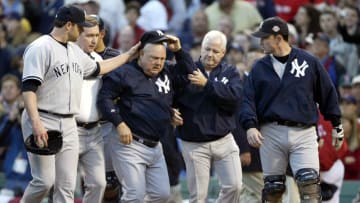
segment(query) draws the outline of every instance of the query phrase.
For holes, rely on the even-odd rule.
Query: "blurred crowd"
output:
[[[75,4],[84,9],[88,15],[93,14],[99,15],[103,19],[107,31],[104,39],[107,46],[117,49],[121,52],[126,51],[137,42],[145,31],[158,29],[179,37],[183,48],[190,52],[194,60],[198,60],[200,56],[201,41],[206,33],[210,30],[220,30],[228,37],[227,52],[225,59],[229,63],[235,64],[243,77],[249,72],[254,61],[264,55],[257,39],[252,37],[251,33],[256,30],[263,19],[273,16],[279,16],[288,22],[290,33],[289,40],[293,46],[303,48],[320,60],[338,90],[347,145],[340,151],[331,150],[326,135],[331,134],[331,126],[320,118],[318,128],[321,172],[327,172],[334,170],[336,174],[341,175],[341,180],[336,180],[337,183],[346,180],[360,180],[360,70],[359,65],[360,43],[359,0],[306,0],[300,1],[278,0],[102,0],[0,0],[0,76],[1,80],[0,105],[0,166],[6,181],[0,194],[9,193],[20,196],[31,177],[27,156],[23,143],[19,119],[23,108],[21,97],[22,56],[27,45],[39,36],[49,33],[58,8],[67,4]],[[259,162],[256,150],[239,141],[241,158],[244,172],[261,172],[261,167],[255,167]],[[323,182],[335,184],[330,176],[324,175]],[[246,141],[246,135],[242,142]]]

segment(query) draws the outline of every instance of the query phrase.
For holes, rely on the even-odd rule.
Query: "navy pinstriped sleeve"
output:
[[[243,102],[241,107],[240,116],[240,121],[244,129],[247,130],[250,128],[254,128],[258,126],[258,121],[256,113],[256,106],[254,102],[255,100],[255,91],[253,83],[252,76],[251,71],[248,77],[246,77],[243,90]]]
[[[174,53],[177,63],[175,67],[178,68],[185,68],[185,71],[188,73],[192,73],[195,69],[196,71],[196,66],[191,57],[189,54],[181,49],[182,50],[178,50],[180,51],[174,52]]]
[[[339,107],[338,96],[335,88],[328,74],[318,60],[316,60],[317,74],[317,79],[316,83],[314,87],[315,88],[314,93],[316,102],[320,105],[319,106],[320,111],[324,116],[325,120],[331,121],[334,127],[340,124],[342,122],[340,121],[341,113]]]
[[[120,75],[115,71],[113,71],[113,72],[103,77],[103,84],[99,92],[98,96],[97,105],[100,112],[101,112],[104,119],[110,121],[114,126],[118,126],[123,120],[115,103],[114,100],[119,97],[122,91],[122,83]]]
[[[174,55],[176,60],[176,64],[172,66],[169,66],[169,71],[170,71],[173,78],[174,90],[178,91],[187,85],[189,82],[187,75],[193,73],[193,72],[196,68],[196,66],[191,57],[188,53],[182,50],[176,52],[174,52]]]
[[[247,140],[247,138],[245,130],[241,127],[239,122],[237,120],[236,124],[236,128],[232,131],[233,136],[235,140],[235,141],[239,147],[240,150],[240,154],[247,153],[245,152],[250,152],[250,146]]]
[[[237,106],[239,100],[241,100],[242,96],[242,84],[240,75],[236,68],[232,66],[229,66],[226,70],[226,74],[222,75],[226,77],[227,82],[216,82],[209,80],[208,80],[206,85],[205,86],[205,91],[209,93],[215,100],[218,105],[225,110],[233,111],[235,109],[233,108]],[[221,78],[218,79],[221,80]]]

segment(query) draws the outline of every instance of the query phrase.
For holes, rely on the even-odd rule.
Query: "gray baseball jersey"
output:
[[[58,42],[49,35],[45,35],[36,40],[27,47],[24,54],[24,60],[23,81],[30,79],[40,80],[41,84],[36,92],[37,96],[38,108],[51,112],[62,114],[73,114],[78,113],[80,104],[81,90],[83,78],[92,74],[96,69],[96,63],[88,56],[75,44],[71,42],[68,42],[66,47]]]
[[[24,56],[24,60],[23,81],[34,79],[41,83],[36,92],[38,110],[39,109],[58,114],[76,114],[79,110],[81,95],[81,88],[83,81],[83,77],[89,76],[96,71],[97,63],[89,58],[76,44],[69,42],[65,45],[58,42],[48,34],[39,38],[30,44],[25,51]],[[53,198],[54,202],[62,202],[67,203],[74,202],[73,196],[76,184],[76,180],[79,149],[79,140],[75,120],[73,116],[62,116],[49,113],[40,112],[40,118],[43,125],[46,129],[63,131],[63,145],[61,151],[55,155],[47,156],[42,156],[29,153],[29,160],[33,179],[27,187],[22,198],[21,202],[25,203],[30,202],[40,202],[47,193],[51,186],[55,185],[54,194]],[[32,125],[26,110],[25,109],[22,119],[23,138],[26,139],[32,132]]]

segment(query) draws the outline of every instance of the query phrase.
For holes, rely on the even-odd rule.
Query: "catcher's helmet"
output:
[[[37,145],[35,142],[34,135],[32,134],[25,140],[25,144],[26,150],[32,153],[40,155],[53,155],[57,153],[61,150],[63,142],[62,135],[63,134],[59,131],[55,130],[49,130],[47,131],[48,137],[48,146],[46,147],[41,148],[37,146]]]

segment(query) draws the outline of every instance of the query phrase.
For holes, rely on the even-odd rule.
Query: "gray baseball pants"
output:
[[[79,142],[79,169],[83,174],[84,179],[85,193],[83,199],[83,203],[101,203],[102,201],[106,185],[105,171],[104,148],[103,136],[99,133],[101,132],[100,126],[90,129],[86,129],[78,126]]]
[[[299,169],[306,168],[312,168],[319,172],[319,164],[318,147],[316,130],[315,126],[307,128],[291,127],[269,123],[261,126],[261,132],[264,138],[263,143],[260,148],[260,153],[263,172],[264,176],[273,175],[284,175],[285,174],[289,161],[294,175]]]
[[[162,146],[160,142],[156,147],[152,148],[146,146],[134,140],[129,145],[125,145],[120,142],[119,137],[117,133],[111,133],[111,141],[109,145],[111,152],[112,163],[123,190],[123,194],[121,200],[124,203],[166,203],[170,196],[170,186],[166,163],[162,150]]]
[[[213,164],[215,171],[219,178],[219,182],[221,183],[221,188],[217,203],[233,203],[238,202],[242,183],[242,172],[239,153],[239,149],[231,133],[222,138],[209,142],[192,142],[182,141],[182,153],[185,161],[188,185],[189,193],[190,191],[190,203],[205,203],[207,198],[210,175],[210,169],[212,164]]]
[[[104,148],[105,166],[106,172],[113,171],[114,171],[111,158],[111,153],[109,143],[110,145],[111,139],[111,133],[115,133],[117,135],[116,129],[115,128],[113,124],[109,122],[104,122],[106,123],[101,123],[101,134],[103,137],[104,144]]]
[[[40,118],[45,128],[49,130],[58,130],[63,132],[63,145],[61,151],[54,155],[49,156],[37,155],[32,153],[28,153],[29,161],[33,178],[27,187],[21,200],[22,203],[40,203],[52,186],[54,185],[54,194],[53,198],[54,202],[69,203],[74,203],[74,192],[76,184],[77,166],[78,162],[79,144],[76,123],[74,118],[64,118],[44,113],[40,113]],[[31,122],[25,109],[22,116],[22,128],[24,141],[32,132]]]

